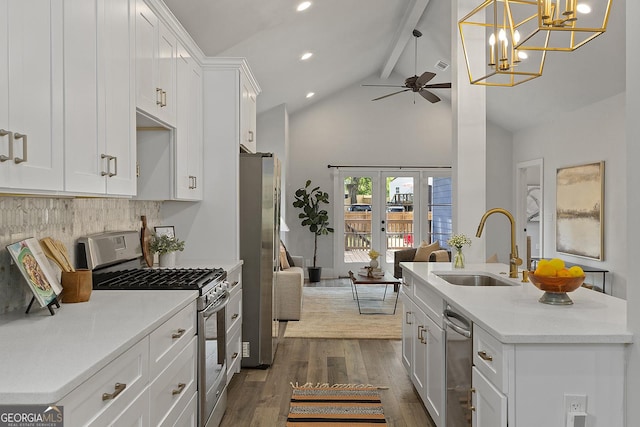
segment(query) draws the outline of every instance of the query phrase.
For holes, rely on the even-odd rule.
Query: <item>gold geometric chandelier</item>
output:
[[[526,24],[523,29],[527,36],[523,38],[516,47],[522,49],[533,50],[572,51],[580,47],[606,31],[612,0],[537,0],[538,6],[537,19]]]
[[[522,33],[527,24],[536,20],[538,0],[485,0],[458,23],[467,68],[471,84],[491,86],[514,86],[536,78],[542,75],[546,54],[546,50],[535,50],[529,51],[519,48]],[[485,49],[477,49],[478,44],[484,45]]]
[[[547,51],[559,51],[570,52],[582,46],[606,31],[612,0],[485,0],[458,22],[465,59],[471,84],[494,86],[514,86],[541,76],[543,69]],[[477,49],[478,44],[484,44],[484,49]]]

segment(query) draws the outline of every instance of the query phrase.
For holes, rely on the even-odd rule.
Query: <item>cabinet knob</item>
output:
[[[103,393],[102,398],[103,401],[115,399],[120,393],[126,389],[126,384],[122,383],[116,383],[114,387],[114,392],[112,393]]]

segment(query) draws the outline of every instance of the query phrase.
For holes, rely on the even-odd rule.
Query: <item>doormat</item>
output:
[[[301,386],[293,385],[293,390],[286,427],[310,427],[314,426],[333,427],[352,427],[383,426],[387,425],[379,392],[380,387],[368,385],[342,384],[306,384]]]

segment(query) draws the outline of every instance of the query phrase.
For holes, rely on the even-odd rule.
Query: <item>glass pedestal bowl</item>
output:
[[[574,303],[567,294],[567,292],[572,292],[581,286],[585,279],[585,276],[571,277],[555,277],[539,276],[535,275],[533,271],[530,271],[528,276],[530,281],[539,289],[545,292],[539,300],[542,303],[554,305],[570,305]]]

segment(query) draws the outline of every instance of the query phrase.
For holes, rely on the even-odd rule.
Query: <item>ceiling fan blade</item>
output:
[[[403,90],[389,94],[373,99],[372,101],[374,101],[389,97],[396,94],[408,91],[411,89],[405,89]]]
[[[426,90],[422,89],[419,92],[420,95],[427,100],[432,103],[435,103],[440,101],[441,100],[439,97],[432,93]]]
[[[424,85],[423,88],[451,88],[451,83],[438,83],[436,84]]]
[[[395,87],[402,88],[400,87],[405,87],[407,86],[399,85],[380,85],[368,84],[364,84],[360,86],[375,87]]]
[[[436,74],[434,73],[429,72],[425,72],[417,79],[416,84],[418,87],[423,86],[436,76]]]

